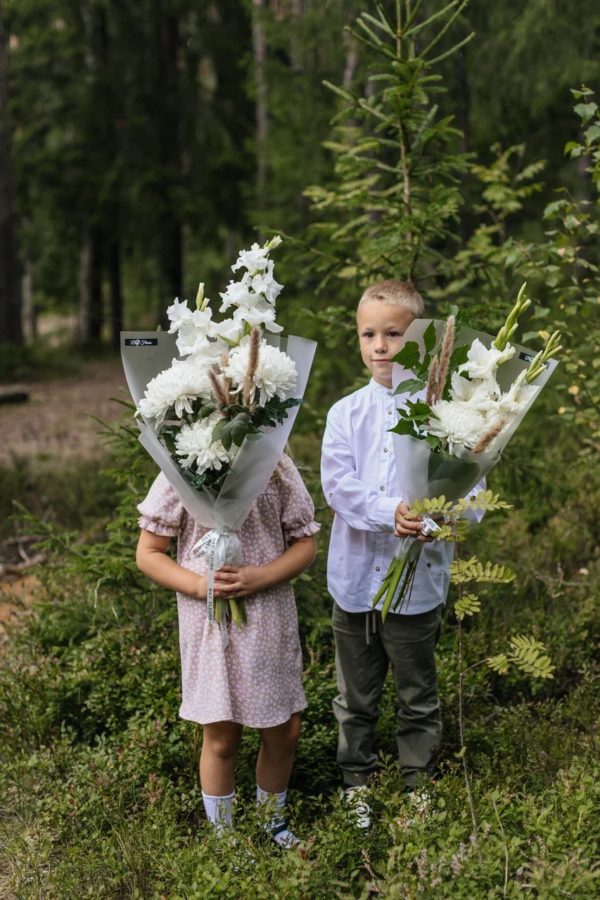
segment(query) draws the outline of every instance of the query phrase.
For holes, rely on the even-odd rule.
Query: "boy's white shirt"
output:
[[[394,460],[393,441],[389,430],[397,420],[396,409],[404,397],[372,380],[367,385],[334,404],[329,411],[323,442],[321,468],[322,485],[326,500],[335,512],[329,547],[327,575],[329,592],[341,608],[348,612],[366,612],[372,610],[371,599],[377,592],[398,545],[398,539],[394,535],[394,513],[397,506],[409,493],[408,485],[403,483],[401,461]],[[401,613],[416,614],[429,611],[445,601],[449,585],[449,569],[454,550],[453,543],[434,541],[423,546],[409,602]]]

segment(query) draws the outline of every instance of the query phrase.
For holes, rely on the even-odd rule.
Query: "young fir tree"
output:
[[[314,185],[306,190],[318,219],[309,231],[309,245],[315,248],[312,263],[322,277],[322,287],[333,278],[352,283],[355,295],[356,285],[383,278],[402,278],[421,284],[432,272],[444,242],[452,235],[461,203],[459,180],[467,165],[466,155],[457,148],[459,133],[451,117],[441,113],[439,102],[444,90],[437,66],[467,43],[473,35],[460,33],[460,17],[468,0],[457,0],[424,18],[421,4],[406,0],[396,0],[393,14],[388,14],[388,4],[374,0],[373,11],[360,13],[350,34],[364,48],[370,64],[365,83],[352,89],[329,84],[343,102],[336,117],[331,140],[326,144],[335,157],[334,177],[330,185]],[[459,34],[454,43],[448,38],[458,26]]]

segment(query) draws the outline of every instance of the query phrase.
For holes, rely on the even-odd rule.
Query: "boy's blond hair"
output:
[[[371,285],[366,288],[361,297],[358,306],[359,307],[368,302],[377,302],[404,307],[411,311],[415,318],[424,316],[424,301],[420,294],[411,283],[398,280],[386,280]]]

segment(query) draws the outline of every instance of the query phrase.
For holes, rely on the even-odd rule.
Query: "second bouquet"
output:
[[[214,598],[214,573],[224,565],[240,565],[243,561],[238,532],[256,498],[264,490],[283,451],[305,389],[316,346],[315,342],[292,336],[283,337],[276,321],[275,305],[282,286],[275,281],[270,253],[282,240],[276,237],[263,246],[241,252],[231,271],[244,270],[238,281],[231,281],[221,296],[220,312],[234,311],[216,322],[202,283],[199,288],[194,309],[177,299],[167,310],[170,327],[168,332],[123,332],[122,357],[130,392],[136,405],[141,442],[175,489],[189,514],[209,530],[193,550],[206,558],[208,574],[207,608],[209,621],[245,623],[245,612],[242,600]]]

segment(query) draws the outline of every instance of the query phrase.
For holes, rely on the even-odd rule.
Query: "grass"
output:
[[[514,586],[498,588],[483,598],[482,613],[466,626],[465,644],[469,663],[501,650],[509,634],[528,632],[545,641],[557,668],[554,680],[533,684],[516,672],[503,679],[481,667],[471,671],[466,687],[466,743],[479,831],[474,834],[458,757],[456,622],[448,611],[437,656],[446,728],[439,772],[427,813],[416,813],[398,787],[394,740],[395,710],[391,685],[385,692],[377,736],[382,767],[373,787],[374,826],[366,836],[357,832],[340,801],[331,700],[335,692],[329,601],[324,586],[326,537],[314,568],[296,583],[305,665],[306,715],[290,792],[292,825],[306,842],[303,855],[280,852],[266,840],[255,814],[253,769],[258,737],[250,731],[244,735],[238,763],[237,840],[218,843],[203,819],[196,770],[202,730],[178,719],[179,677],[175,608],[171,596],[141,579],[134,568],[135,502],[148,484],[149,468],[132,442],[124,441],[108,471],[98,479],[84,466],[74,474],[15,465],[2,484],[16,483],[18,499],[27,504],[36,498],[47,526],[49,561],[44,573],[45,593],[32,616],[13,634],[0,663],[0,741],[6,750],[0,777],[2,796],[0,894],[22,898],[202,898],[207,896],[272,898],[389,897],[596,897],[599,889],[599,666],[594,651],[598,633],[598,561],[589,553],[596,516],[591,509],[579,515],[576,541],[550,496],[548,513],[530,528],[519,507],[475,533],[473,547],[482,557],[511,564],[520,574]],[[302,434],[294,447],[313,495],[318,497],[314,442]],[[574,471],[567,509],[579,510],[594,491],[589,479],[578,484]],[[93,542],[80,543],[81,529],[98,532]],[[318,514],[327,532],[327,513]]]

